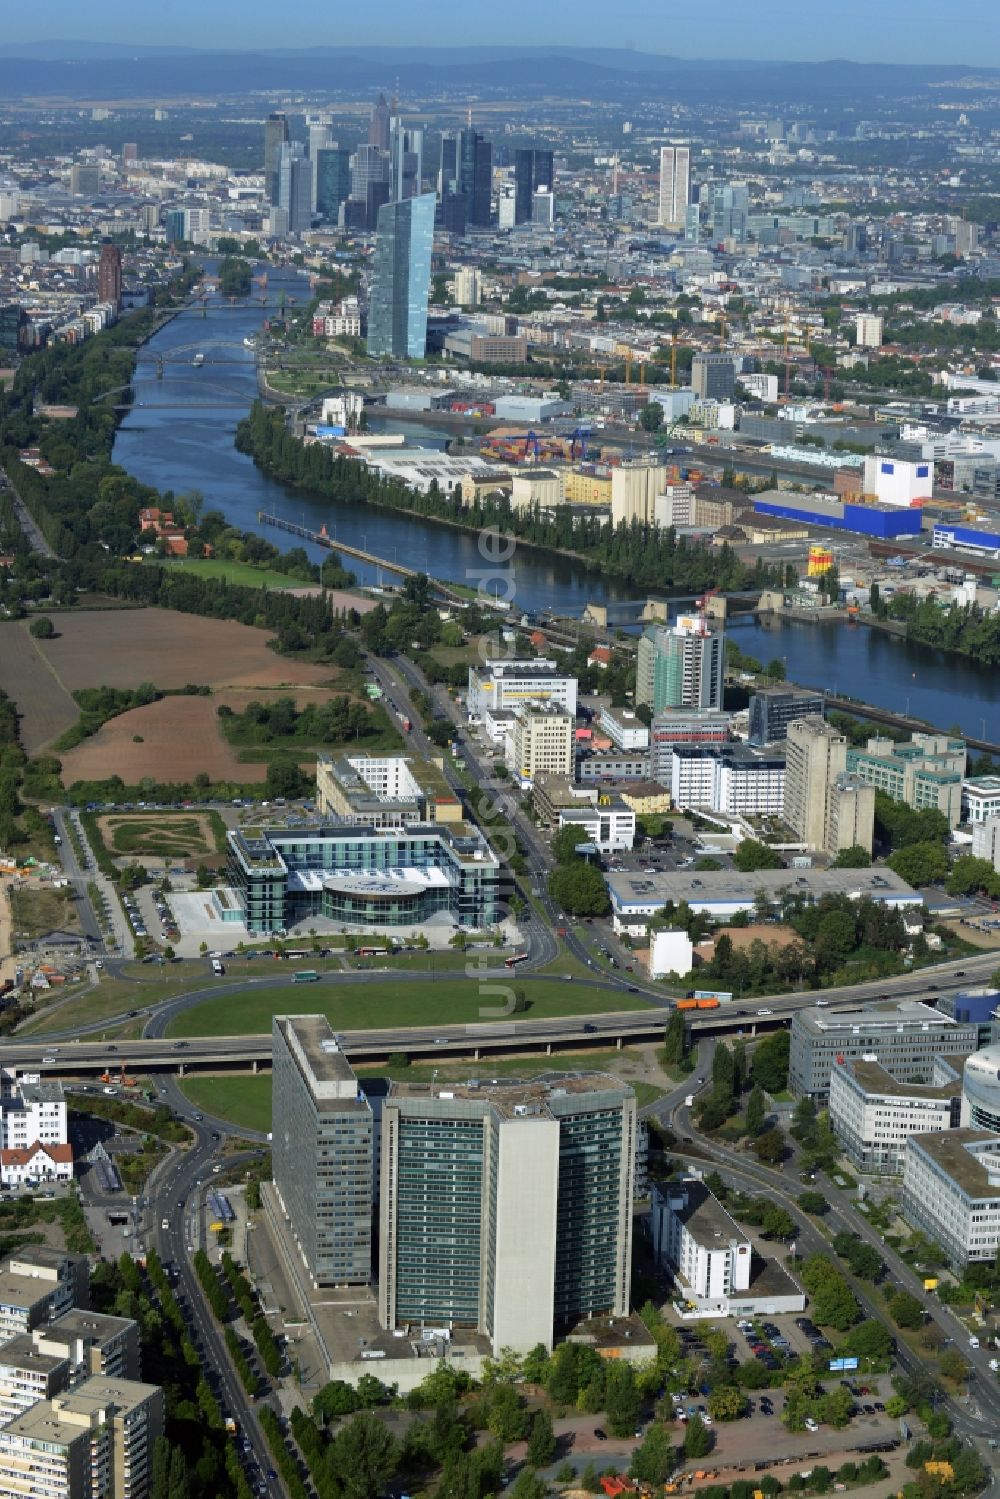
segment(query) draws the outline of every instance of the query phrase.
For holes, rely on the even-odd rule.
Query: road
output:
[[[995,1374],[989,1369],[990,1351],[970,1349],[964,1326],[954,1314],[924,1291],[921,1278],[907,1265],[827,1175],[819,1172],[815,1186],[831,1205],[823,1220],[833,1234],[842,1230],[855,1234],[879,1252],[895,1285],[916,1295],[931,1320],[958,1349],[974,1371],[974,1402],[946,1396],[944,1403],[957,1431],[975,1443],[988,1467],[992,1464],[987,1443],[1000,1426],[1000,1387]],[[690,1139],[699,1154],[717,1165],[725,1179],[732,1179],[777,1202],[788,1211],[796,1224],[796,1251],[801,1254],[822,1253],[833,1256],[829,1240],[796,1202],[800,1186],[794,1179],[794,1167],[788,1171],[767,1167],[699,1132],[684,1099],[692,1093],[696,1094],[711,1070],[711,1042],[700,1043],[694,1076],[642,1111],[643,1117],[660,1119],[681,1142],[674,1154],[683,1154],[683,1142]],[[924,1368],[886,1317],[881,1295],[854,1280],[851,1285],[866,1315],[885,1324],[897,1340],[898,1361],[912,1375]]]
[[[21,497],[11,483],[6,473],[0,469],[0,490],[7,490],[11,495],[14,509],[18,522],[31,548],[40,556],[49,560],[55,559],[57,554],[44,537],[28,510]]]

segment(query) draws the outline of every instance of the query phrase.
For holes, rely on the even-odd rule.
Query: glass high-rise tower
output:
[[[368,353],[380,357],[423,359],[425,351],[435,208],[435,195],[423,194],[403,202],[383,204],[379,211],[368,324]]]

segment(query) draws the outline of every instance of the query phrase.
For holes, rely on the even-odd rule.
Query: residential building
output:
[[[72,1307],[47,1324],[35,1328],[32,1334],[33,1345],[40,1353],[68,1359],[71,1383],[91,1375],[102,1375],[118,1379],[137,1380],[141,1378],[141,1345],[138,1325],[133,1319],[95,1312],[83,1307]]]
[[[48,1353],[39,1349],[31,1335],[19,1334],[5,1342],[0,1348],[0,1428],[41,1400],[48,1400],[68,1387],[70,1377],[70,1360],[63,1354]]]
[[[965,820],[974,826],[991,818],[1000,817],[1000,775],[985,775],[974,777],[969,777],[964,780],[962,790],[963,815]]]
[[[966,747],[964,741],[944,734],[914,733],[907,744],[876,736],[868,740],[865,748],[847,747],[847,771],[890,798],[916,809],[931,808],[942,812],[952,829],[961,822],[962,790],[966,767]]]
[[[122,301],[122,263],[121,250],[117,245],[106,243],[102,245],[98,267],[98,297],[100,302],[111,304],[116,315],[121,311]]]
[[[880,315],[860,311],[856,316],[856,347],[864,349],[876,349],[881,347],[883,340],[884,318]]]
[[[920,1076],[930,1080],[936,1057],[964,1056],[976,1049],[977,1035],[976,1025],[960,1023],[918,1001],[908,1000],[849,1011],[801,1010],[792,1014],[788,1087],[799,1096],[807,1094],[824,1103],[830,1092],[830,1073],[853,1060],[877,1061],[894,1077]],[[857,875],[869,871],[851,871]]]
[[[922,896],[889,870],[827,869],[789,870],[785,868],[744,874],[728,871],[613,872],[604,876],[610,897],[614,931],[638,938],[645,937],[650,922],[669,900],[678,905],[685,901],[693,911],[702,913],[722,923],[741,912],[754,912],[760,892],[764,892],[776,907],[787,892],[794,892],[815,901],[825,894],[843,894],[854,900],[867,898],[895,909],[922,908]]]
[[[515,151],[515,225],[531,221],[534,195],[540,189],[552,190],[554,182],[553,154],[551,150],[532,148],[523,148]]]
[[[491,1339],[495,1354],[506,1346],[523,1353],[540,1343],[550,1349],[555,1335],[596,1314],[626,1315],[629,1305],[632,1210],[637,1135],[635,1098],[632,1090],[608,1075],[549,1075],[530,1082],[474,1082],[444,1086],[393,1083],[382,1109],[379,1296],[380,1321],[391,1330],[410,1324],[435,1327],[469,1326]]]
[[[321,751],[317,754],[316,805],[320,815],[345,824],[384,828],[405,826],[410,823],[461,822],[464,816],[461,801],[450,788],[441,763],[409,756],[331,755]]]
[[[227,835],[229,878],[239,915],[250,931],[263,934],[287,930],[300,921],[322,918],[364,930],[377,926],[413,925],[442,912],[459,926],[479,928],[493,924],[498,913],[500,863],[477,827],[464,823],[409,824],[395,829],[334,824],[304,829],[273,827],[234,829]]]
[[[461,308],[476,308],[479,304],[481,293],[481,276],[477,268],[469,266],[462,266],[457,269],[454,279],[454,300]]]
[[[164,1427],[164,1397],[160,1387],[98,1376],[87,1379],[75,1389],[41,1400],[0,1429],[0,1483],[5,1494],[23,1499],[147,1499],[152,1490],[153,1448]]]
[[[0,1183],[8,1186],[32,1180],[73,1180],[73,1152],[68,1140],[67,1108],[62,1084],[56,1080],[42,1080],[34,1074],[18,1076],[12,1069],[0,1068]]]
[[[936,1085],[930,1080],[933,1068],[922,1074],[925,1082],[894,1078],[881,1063],[860,1058],[832,1067],[829,1080],[829,1120],[839,1142],[858,1172],[883,1176],[902,1176],[904,1146],[909,1135],[930,1133],[957,1127],[960,1118],[962,1083],[958,1077]]]
[[[943,1250],[951,1266],[958,1272],[975,1263],[993,1264],[1000,1246],[1000,1137],[994,1132],[960,1127],[951,1131],[910,1136],[904,1150],[902,1212],[909,1225],[922,1231]]]
[[[855,838],[870,855],[872,849],[874,814],[874,791],[847,777],[847,738],[817,715],[791,722],[787,729],[784,819],[808,848],[833,853],[850,846]]]
[[[684,228],[690,192],[690,147],[685,145],[669,145],[661,148],[659,171],[659,211],[658,222],[662,227]]]
[[[474,724],[482,722],[487,711],[493,709],[513,709],[523,702],[534,701],[549,702],[561,707],[575,720],[577,709],[577,678],[563,674],[558,662],[543,657],[531,660],[498,660],[469,668],[467,706],[469,722]]]
[[[732,356],[722,353],[697,352],[693,357],[691,368],[691,386],[698,400],[732,401],[735,397],[735,364]]]
[[[721,709],[723,704],[725,640],[723,629],[712,626],[704,614],[678,616],[673,626],[651,625],[639,639],[637,654],[636,702],[649,705],[656,716],[666,708]]]
[[[368,329],[368,352],[376,357],[421,359],[425,355],[431,256],[433,238],[435,201],[433,194],[423,194],[402,202],[384,204],[379,211]]]
[[[264,168],[265,188],[268,202],[276,207],[279,202],[279,165],[282,147],[290,142],[289,131],[287,118],[283,113],[275,112],[269,115],[265,123],[264,158]]]
[[[367,1285],[372,1273],[372,1197],[374,1177],[374,1127],[372,1110],[326,1018],[318,1015],[273,1016],[272,1155],[274,1185],[312,1285]]]
[[[774,686],[756,690],[751,694],[749,704],[749,742],[757,746],[786,740],[789,724],[801,718],[824,717],[824,694],[808,690],[781,686]]]
[[[765,1261],[754,1253],[753,1243],[700,1179],[689,1178],[652,1185],[650,1228],[654,1258],[672,1272],[683,1316],[731,1316],[800,1311],[806,1306],[804,1292],[775,1261]]]
[[[54,1320],[76,1306],[86,1306],[89,1301],[89,1268],[86,1256],[69,1254],[43,1245],[24,1245],[0,1265],[0,1343],[20,1334],[30,1334],[36,1327]]]
[[[574,756],[574,719],[562,706],[549,702],[525,702],[516,709],[512,731],[507,740],[506,764],[511,774],[523,788],[530,788],[536,775],[543,772],[568,775],[572,772]]]

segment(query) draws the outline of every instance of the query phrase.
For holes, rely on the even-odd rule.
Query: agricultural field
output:
[[[20,739],[28,755],[37,754],[78,721],[79,710],[70,693],[50,668],[42,647],[52,643],[37,641],[28,632],[28,621],[5,621],[0,624],[0,688],[16,703],[21,716]],[[56,615],[56,628],[62,628],[62,618]]]
[[[221,733],[216,712],[218,704],[214,697],[167,697],[109,720],[100,730],[75,748],[60,755],[63,784],[70,787],[75,781],[99,780],[118,774],[127,785],[138,785],[145,776],[160,782],[190,782],[202,771],[213,781],[252,782],[266,778],[267,765],[245,765]]]
[[[224,847],[224,827],[216,812],[191,811],[183,813],[111,814],[98,818],[98,826],[106,847],[113,857],[200,859],[213,856]]]
[[[192,683],[214,687],[291,688],[328,683],[332,674],[329,669],[312,663],[290,661],[269,649],[269,633],[232,621],[210,619],[157,608],[143,608],[127,611],[98,611],[60,615],[55,622],[60,633],[53,641],[40,642],[51,671],[68,692],[101,685],[118,688],[134,688],[147,681],[164,690]]]

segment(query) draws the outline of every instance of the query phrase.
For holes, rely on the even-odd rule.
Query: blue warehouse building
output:
[[[853,504],[828,497],[789,494],[788,500],[754,499],[754,513],[787,518],[820,528],[839,530],[880,539],[890,539],[919,535],[921,531],[921,513],[919,509],[903,506]]]
[[[1000,534],[962,525],[947,523],[937,523],[933,529],[932,543],[934,548],[950,548],[969,551],[1000,559]]]

